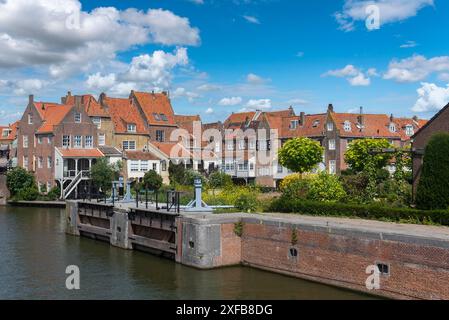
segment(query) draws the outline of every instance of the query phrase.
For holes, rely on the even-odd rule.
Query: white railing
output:
[[[65,199],[73,192],[80,182],[80,181],[84,179],[88,179],[90,176],[90,171],[88,170],[81,170],[83,171],[79,171],[67,187],[64,189],[63,194],[63,198]],[[74,171],[71,171],[73,170],[69,171],[66,173],[70,173]]]

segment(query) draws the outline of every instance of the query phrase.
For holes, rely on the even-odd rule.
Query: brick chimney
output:
[[[365,121],[364,112],[363,106],[360,107],[360,112],[358,118],[358,122],[360,126],[360,131],[363,131],[365,125]]]
[[[29,95],[29,104],[33,104],[34,102],[34,95]]]
[[[305,125],[305,112],[300,112],[300,125],[303,126]]]
[[[390,116],[390,122],[394,122],[394,116],[392,113]]]
[[[82,103],[82,96],[75,96],[75,107],[77,108],[81,107]]]
[[[330,112],[334,112],[334,109],[333,104],[329,104],[328,107],[328,111]]]

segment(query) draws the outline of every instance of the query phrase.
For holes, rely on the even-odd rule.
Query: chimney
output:
[[[168,96],[168,95],[167,91],[162,91],[162,93],[164,96]]]
[[[34,102],[34,95],[29,95],[29,104],[33,104]]]
[[[392,113],[390,116],[390,122],[394,122],[394,116]]]
[[[75,105],[77,108],[81,106],[82,102],[82,96],[75,96]]]
[[[69,91],[68,90],[67,97],[71,97],[71,91]]]
[[[414,115],[412,119],[416,122],[420,121],[419,120],[418,116],[415,115],[415,117]]]
[[[364,110],[362,105],[360,108],[360,113],[358,117],[358,122],[360,126],[360,131],[363,131],[365,123],[364,122]]]
[[[300,125],[303,126],[305,125],[305,112],[301,112],[300,115]]]
[[[42,110],[45,110],[45,103],[42,103],[42,108],[41,106]]]
[[[334,109],[333,104],[329,104],[328,107],[328,111],[330,112],[334,112]]]

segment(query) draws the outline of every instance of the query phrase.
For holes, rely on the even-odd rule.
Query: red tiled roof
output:
[[[190,151],[189,151],[183,146],[179,143],[173,142],[152,142],[152,145],[162,152],[163,153],[169,158],[179,158],[190,157],[191,155]],[[175,151],[172,149],[176,147]],[[172,154],[172,150],[174,153],[176,154]]]
[[[150,152],[138,151],[127,151],[126,154],[126,158],[133,160],[160,160],[160,158]]]
[[[98,149],[74,149],[56,148],[63,157],[68,158],[79,158],[83,157],[96,158],[104,157],[104,154]]]
[[[311,115],[304,115],[304,124],[301,123],[301,117],[299,116],[288,117],[282,118],[282,125],[279,134],[281,138],[307,137],[318,137],[323,136],[325,124],[327,118],[327,114],[315,114]],[[291,121],[295,120],[300,121],[296,129],[290,129]]]
[[[198,115],[191,116],[181,115],[176,115],[174,116],[176,124],[181,128],[188,131],[191,134],[193,134],[193,129],[195,121],[200,123],[200,128],[202,127],[201,124],[201,117]]]
[[[8,126],[0,126],[0,140],[9,140],[13,141],[16,137],[19,120]],[[7,136],[5,137],[3,137],[3,130],[8,130],[9,132]]]
[[[154,93],[136,92],[132,92],[135,98],[142,109],[147,119],[148,124],[153,125],[161,125],[176,126],[173,108],[172,108],[170,100],[166,94],[162,93]]]
[[[136,106],[133,105],[130,99],[113,98],[105,97],[102,102],[108,107],[109,111],[116,133],[128,133],[127,128],[127,124],[136,124],[136,134],[147,134],[144,122]]]
[[[101,117],[109,117],[107,110],[100,105],[93,95],[89,94],[86,94],[81,96],[81,103],[83,106],[87,114],[92,117],[94,116]],[[75,105],[75,96],[69,95],[68,95],[62,100],[66,103],[64,104]]]
[[[247,121],[251,121],[255,116],[257,112],[243,112],[241,113],[234,113],[232,114],[225,120],[224,124],[224,128],[227,129],[237,129],[242,127]]]
[[[34,104],[40,115],[43,121],[42,125],[38,129],[36,133],[49,133],[53,132],[55,126],[59,124],[70,111],[74,107],[70,105],[51,104],[36,102]]]

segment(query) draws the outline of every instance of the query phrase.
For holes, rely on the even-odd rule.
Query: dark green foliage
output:
[[[184,179],[181,184],[185,186],[192,186],[194,185],[194,181],[196,178],[200,178],[204,186],[204,176],[200,174],[200,173],[190,169],[188,170],[186,170],[184,175]]]
[[[54,187],[49,191],[47,195],[47,199],[50,201],[54,201],[58,199],[59,199],[61,192],[59,187]]]
[[[232,177],[227,174],[223,172],[218,171],[214,171],[209,177],[209,185],[212,189],[223,188],[227,186],[232,185]]]
[[[316,216],[356,217],[366,219],[396,221],[394,222],[412,221],[415,223],[421,223],[425,224],[430,222],[442,225],[449,226],[449,210],[440,210],[426,211],[407,208],[396,208],[374,205],[363,205],[319,202],[314,202],[302,200],[292,200],[280,198],[273,201],[269,209],[270,212],[276,212],[302,214]]]
[[[118,180],[121,168],[120,169],[120,164],[111,165],[106,158],[100,158],[91,168],[91,177],[94,184],[104,192],[106,192],[112,189],[112,183],[114,180]]]
[[[153,170],[149,170],[151,171],[146,172],[144,176],[143,181],[144,186],[150,190],[155,191],[157,191],[162,187],[163,181],[162,177],[155,171]]]
[[[244,223],[240,221],[240,222],[235,223],[234,226],[234,232],[238,237],[242,237],[243,233]]]
[[[424,160],[422,172],[417,191],[417,196],[416,200],[418,208],[427,210],[440,209],[449,209],[449,133],[438,133],[431,138],[425,150]]]
[[[20,191],[35,188],[37,189],[35,181],[34,175],[30,173],[26,170],[20,167],[17,167],[7,173],[7,186],[12,196],[17,196]]]
[[[247,213],[255,212],[257,209],[259,204],[257,199],[257,195],[253,193],[245,193],[240,195],[237,199],[235,203],[235,207],[243,212],[249,212]]]
[[[278,153],[279,159],[280,164],[285,167],[295,172],[299,173],[303,173],[308,172],[315,168],[322,160],[323,148],[320,143],[311,139],[303,137],[292,139],[287,141],[280,149]]]
[[[180,164],[170,163],[168,171],[169,171],[169,174],[170,184],[175,185],[179,184],[181,185],[184,183],[185,179],[185,169],[184,164]]]
[[[38,199],[39,195],[39,192],[36,186],[32,186],[27,188],[22,189],[18,192],[16,196],[18,200],[30,201],[34,201]]]

